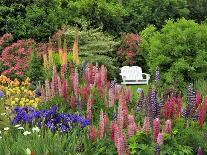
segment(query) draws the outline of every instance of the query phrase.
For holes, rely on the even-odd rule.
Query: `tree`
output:
[[[43,79],[44,81],[43,76],[43,71],[42,64],[40,60],[37,55],[37,51],[33,48],[30,58],[29,68],[28,69],[26,73],[26,74],[30,79],[32,84],[37,85],[40,80],[41,83]]]
[[[206,71],[207,73],[207,44],[206,40],[207,36],[207,25],[202,24],[200,25],[191,20],[181,19],[176,22],[172,21],[173,20],[168,20],[166,25],[160,30],[157,30],[151,26],[145,29],[141,34],[142,42],[142,46],[146,52],[148,65],[152,74],[154,73],[156,66],[159,66],[161,73],[161,80],[167,84],[173,84],[175,78],[178,83],[179,88],[184,88],[186,82],[192,82],[197,79],[202,78],[207,79]]]

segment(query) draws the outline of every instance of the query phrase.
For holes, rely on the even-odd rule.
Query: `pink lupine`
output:
[[[96,138],[96,129],[95,128],[91,126],[90,129],[90,136],[89,134],[91,142],[94,142]]]
[[[104,117],[103,110],[101,110],[100,115],[99,126],[98,137],[99,139],[103,138],[104,134],[104,128],[105,130],[104,121]]]
[[[153,132],[154,142],[158,141],[157,140],[157,137],[160,131],[160,122],[159,118],[157,118],[153,120]]]
[[[200,105],[201,101],[201,94],[198,92],[196,92],[196,107],[198,107]]]
[[[51,96],[51,92],[49,80],[47,79],[46,78],[45,83],[46,97],[46,101],[48,101],[49,100]]]
[[[113,107],[113,106],[115,102],[115,96],[114,92],[115,94],[114,88],[110,88],[108,92],[109,96],[108,94],[109,97],[108,101],[109,99],[109,107]]]
[[[46,101],[46,99],[45,90],[43,86],[42,85],[40,91],[41,89],[40,93],[41,91],[41,99],[42,101]]]
[[[143,128],[143,132],[144,130],[148,135],[150,132],[150,117],[148,117],[146,116],[144,120]]]
[[[75,110],[75,97],[76,96],[72,95],[71,96],[70,106],[73,111]]]
[[[66,65],[62,65],[60,69],[60,74],[62,79],[65,79],[66,67]]]
[[[57,70],[55,64],[53,67],[53,71],[52,82],[51,86],[52,90],[52,96],[55,96],[57,93],[58,84],[58,80],[57,75],[58,77],[57,72]]]
[[[166,133],[170,134],[172,130],[171,124],[171,120],[166,120],[164,129],[165,133]]]
[[[108,129],[108,125],[109,121],[108,114],[106,112],[104,115],[104,128],[105,126],[104,131],[106,133]]]
[[[124,125],[124,114],[122,106],[122,104],[119,104],[117,118],[117,123],[119,127],[119,128],[123,129]]]
[[[88,100],[87,105],[86,117],[91,120],[92,118],[92,113],[91,109],[92,107],[93,101],[91,97],[91,95]]]
[[[59,76],[57,76],[57,79],[58,91],[59,96],[63,96],[62,87],[62,82]]]
[[[163,145],[163,134],[161,133],[159,133],[157,137],[157,143],[159,146]]]
[[[136,132],[137,129],[136,124],[134,120],[134,115],[128,115],[128,124],[129,122],[128,129],[128,135],[129,137],[133,136]]]
[[[73,76],[73,85],[75,96],[76,96],[80,95],[78,93],[79,79],[78,80],[79,77],[77,69],[75,69],[75,72]]]

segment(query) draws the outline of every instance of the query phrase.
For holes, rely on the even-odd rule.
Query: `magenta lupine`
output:
[[[160,146],[164,145],[163,144],[163,139],[164,141],[163,136],[163,134],[161,133],[159,133],[157,137],[157,144]]]
[[[149,134],[151,129],[150,128],[150,117],[146,116],[144,120],[143,128],[143,132],[144,131],[148,134]]]
[[[153,121],[153,133],[154,141],[156,144],[158,133],[159,135],[160,129],[160,122],[159,118],[155,118]]]
[[[99,126],[98,135],[99,139],[103,138],[104,134],[104,128],[105,130],[104,122],[104,118],[103,109],[102,111],[101,109],[100,114]]]
[[[170,134],[172,131],[172,126],[171,128],[172,124],[171,126],[171,120],[166,120],[164,130],[164,132]]]
[[[134,118],[134,115],[128,115],[128,135],[129,137],[133,136],[136,132],[137,128]]]
[[[201,147],[199,147],[197,154],[198,155],[203,155],[203,153]]]
[[[47,101],[51,98],[51,94],[50,83],[48,79],[46,79],[45,82],[45,86],[46,96],[45,100]]]
[[[175,101],[173,96],[171,96],[169,103],[169,108],[171,108],[167,110],[170,110],[171,115],[174,115],[174,113]]]
[[[182,99],[180,95],[177,97],[177,107],[176,112],[178,116],[181,114],[182,106]]]

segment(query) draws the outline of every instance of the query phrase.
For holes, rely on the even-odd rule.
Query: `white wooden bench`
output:
[[[142,68],[138,66],[124,66],[121,68],[121,72],[120,74],[122,77],[123,82],[120,84],[147,84],[148,86],[148,82],[150,78],[150,74],[142,73]]]

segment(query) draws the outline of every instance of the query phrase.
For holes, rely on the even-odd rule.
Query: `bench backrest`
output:
[[[121,75],[126,77],[126,80],[142,80],[143,78],[142,74],[142,70],[141,67],[135,66],[130,66],[132,67],[128,66],[123,66],[121,69]]]

